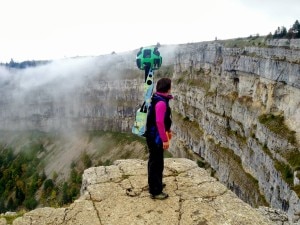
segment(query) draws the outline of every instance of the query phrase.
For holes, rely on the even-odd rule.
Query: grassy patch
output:
[[[188,83],[189,86],[198,87],[205,90],[205,92],[208,92],[210,88],[210,83],[208,83],[208,82],[201,79],[190,79],[189,78]]]
[[[205,161],[203,160],[197,160],[197,165],[201,168],[205,168]]]
[[[172,116],[174,120],[175,121],[176,121],[178,128],[179,126],[182,131],[189,131],[189,134],[196,139],[204,134],[204,131],[200,128],[199,124],[195,121],[191,121],[189,117],[187,116],[183,117],[182,115],[175,111],[172,112]]]
[[[263,147],[264,152],[266,153],[275,160],[274,165],[277,171],[281,174],[284,181],[293,189],[294,189],[293,185],[293,181],[294,177],[293,175],[294,171],[300,169],[300,153],[298,149],[291,150],[281,153],[282,157],[286,159],[287,163],[281,162],[273,158],[270,151],[265,144]],[[284,117],[280,115],[264,114],[259,117],[259,122],[264,125],[270,130],[281,137],[287,140],[292,144],[295,144],[296,142],[295,132],[290,130],[284,123]],[[300,196],[299,186],[297,189],[298,190],[297,195]]]
[[[206,169],[211,168],[211,171],[214,171],[215,174],[215,172],[210,166],[204,159],[200,158],[201,159],[197,159],[197,161],[196,161],[198,166],[201,168],[202,168]]]
[[[287,152],[285,155],[283,155],[287,160],[290,165],[296,170],[300,168],[300,153],[298,149],[295,149],[292,151]]]
[[[282,179],[291,187],[291,189],[295,191],[299,198],[300,196],[300,185],[294,186],[294,171],[298,170],[300,167],[300,155],[298,150],[296,148],[295,150],[287,153],[282,157],[285,157],[289,164],[286,164],[277,160],[273,158],[274,162],[275,169],[282,175]],[[298,176],[300,175],[298,173],[297,177],[300,179]]]
[[[282,177],[287,183],[291,187],[293,187],[293,172],[290,166],[276,160],[274,164],[275,167],[277,171],[279,171],[281,173]]]
[[[217,148],[223,153],[229,156],[229,158],[233,159],[236,162],[240,165],[242,165],[242,162],[239,156],[236,155],[233,150],[229,149],[230,148],[223,147],[220,145],[216,145]]]
[[[219,41],[226,47],[231,48],[238,48],[249,47],[253,46],[266,47],[265,38],[264,36],[258,36],[254,35],[246,38],[237,38],[233,39],[223,40]]]
[[[208,97],[213,97],[217,95],[217,90],[213,91],[211,91],[207,92],[205,96]]]
[[[267,144],[264,144],[262,148],[263,151],[269,156],[273,159],[273,156],[270,150],[267,146]]]
[[[218,98],[227,103],[232,105],[238,98],[238,92],[234,91],[230,92],[226,94],[221,94],[217,92],[219,91],[215,90],[214,92],[216,92],[216,93],[218,97]],[[207,97],[208,96],[211,94],[207,93]]]
[[[266,114],[262,114],[264,115],[259,116],[259,122],[264,125],[270,130],[281,137],[285,139],[290,143],[292,144],[296,144],[296,140],[295,131],[290,130],[285,124],[284,121],[284,116],[280,115]]]
[[[293,187],[293,189],[296,193],[299,198],[300,194],[300,185],[297,185]]]
[[[173,70],[173,65],[169,65],[167,66],[163,66],[158,70],[156,75],[158,79],[159,78],[168,77],[170,78],[173,76],[174,68]]]
[[[249,106],[251,106],[253,102],[253,100],[251,96],[242,96],[238,98],[239,103]]]
[[[238,141],[240,143],[244,145],[248,144],[247,143],[247,139],[246,137],[239,134],[238,131],[234,130],[229,129],[231,128],[226,128],[227,135],[230,136],[234,136]]]
[[[110,161],[112,160],[107,160],[109,159],[105,160],[103,163],[102,160],[99,160],[97,166],[109,166],[113,164],[114,163]]]
[[[178,84],[185,82],[183,81],[185,80],[181,77],[180,77],[174,81]]]
[[[190,75],[187,71],[183,71],[177,78],[173,80],[174,83],[178,85],[183,83],[187,86],[199,88],[203,90],[207,93],[209,91],[210,87],[210,81],[211,77],[208,75],[201,74],[199,75]]]
[[[169,151],[164,151],[164,158],[173,158],[173,156],[171,152]]]
[[[234,177],[234,183],[235,183],[240,187],[241,187],[243,191],[247,190],[247,198],[245,199],[244,200],[251,204],[253,207],[257,207],[259,205],[263,205],[268,206],[268,204],[265,198],[262,194],[259,194],[259,187],[258,180],[254,178],[251,174],[248,173],[243,169],[242,162],[241,158],[237,155],[235,154],[233,150],[226,147],[224,147],[219,144],[214,143],[214,148],[213,153],[217,155],[218,155],[219,159],[227,163],[231,171],[231,176]]]
[[[25,211],[21,211],[19,212],[18,212],[14,215],[8,215],[0,216],[0,218],[5,218],[7,222],[7,224],[12,224],[15,219],[24,215]]]

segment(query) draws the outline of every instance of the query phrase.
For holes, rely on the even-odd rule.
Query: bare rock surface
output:
[[[64,208],[41,208],[31,211],[16,219],[12,225],[19,225],[68,224],[77,225],[82,224],[89,225],[117,225],[121,224],[140,225],[154,224],[173,225],[222,225],[226,224],[231,225],[271,225],[272,223],[264,216],[255,209],[242,201],[234,194],[218,181],[210,176],[204,169],[198,167],[196,163],[190,160],[181,158],[174,159],[165,159],[164,181],[166,184],[165,192],[169,193],[169,198],[165,200],[154,200],[149,197],[147,182],[147,162],[142,160],[133,159],[115,161],[114,165],[109,166],[93,167],[86,170],[83,175],[83,181],[81,191],[81,197],[68,207]]]
[[[7,223],[5,218],[0,218],[0,225],[6,225]]]

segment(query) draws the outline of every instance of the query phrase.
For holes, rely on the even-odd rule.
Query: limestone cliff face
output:
[[[284,174],[284,170],[278,165],[287,165],[293,167],[289,161],[289,154],[299,157],[300,111],[300,63],[300,51],[292,49],[248,47],[244,48],[227,48],[217,43],[201,43],[181,46],[177,49],[173,93],[175,97],[173,107],[186,122],[192,124],[194,129],[186,129],[184,123],[175,123],[175,130],[178,139],[195,152],[200,154],[215,170],[218,177],[223,182],[240,197],[253,205],[268,203],[273,207],[287,211],[292,220],[299,221],[300,204],[299,197],[292,189],[293,182],[289,182]],[[268,115],[284,117],[284,123],[276,125],[278,130],[271,127],[262,119],[262,115]],[[293,130],[294,139],[284,134],[289,129]],[[282,133],[280,129],[286,129]],[[296,171],[300,168],[292,168]]]
[[[43,208],[34,210],[25,214],[13,222],[13,225],[34,225],[51,224],[55,225],[62,224],[110,225],[157,224],[172,225],[176,224],[181,225],[203,224],[220,225],[228,224],[235,225],[267,225],[276,224],[281,221],[273,222],[263,214],[242,201],[232,192],[223,185],[210,176],[204,169],[199,168],[195,162],[185,159],[166,159],[165,164],[164,181],[166,184],[166,191],[171,196],[167,199],[162,201],[150,199],[147,187],[147,162],[140,160],[124,160],[116,161],[113,166],[103,167],[95,167],[88,169],[84,172],[80,199],[77,200],[67,208]]]

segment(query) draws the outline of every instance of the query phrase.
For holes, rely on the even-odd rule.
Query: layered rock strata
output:
[[[293,182],[286,173],[297,173],[298,168],[292,164],[292,157],[299,157],[300,111],[300,92],[299,88],[300,80],[300,51],[293,49],[247,47],[243,48],[225,48],[221,43],[215,43],[201,43],[182,46],[177,48],[173,92],[176,100],[173,105],[173,109],[179,113],[178,119],[183,122],[176,122],[174,128],[180,142],[200,155],[209,163],[216,172],[216,176],[241,198],[254,206],[265,204],[288,212],[290,220],[295,222],[299,221],[300,209],[299,195],[293,190],[293,186],[297,186],[297,182]],[[269,125],[277,119],[276,127]]]

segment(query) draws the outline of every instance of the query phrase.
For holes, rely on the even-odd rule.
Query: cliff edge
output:
[[[33,210],[16,219],[12,225],[70,224],[75,225],[83,224],[88,225],[100,225],[139,224],[143,225],[147,224],[182,225],[222,225],[226,224],[231,225],[268,225],[275,224],[270,221],[264,215],[241,200],[232,192],[214,178],[210,177],[207,171],[201,168],[194,162],[190,160],[182,158],[165,159],[164,181],[166,184],[166,191],[170,197],[164,201],[150,199],[147,187],[147,162],[142,160],[133,159],[116,161],[114,165],[108,166],[92,167],[84,171],[80,198],[66,208],[41,208]]]

